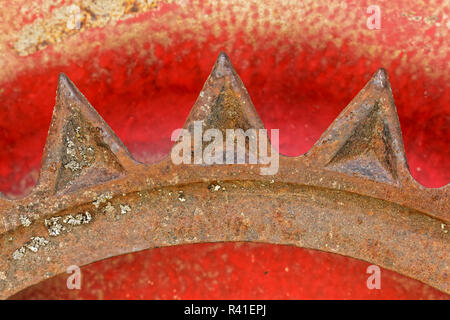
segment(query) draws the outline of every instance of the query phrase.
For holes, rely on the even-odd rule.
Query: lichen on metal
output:
[[[335,120],[309,152],[297,158],[280,155],[278,172],[273,175],[260,175],[261,164],[208,165],[202,164],[173,164],[170,157],[158,163],[146,164],[135,161],[122,143],[66,75],[60,75],[56,102],[37,184],[30,194],[21,199],[8,199],[0,194],[0,216],[2,220],[0,234],[0,298],[6,298],[31,285],[65,271],[71,265],[81,266],[109,257],[150,248],[189,243],[229,241],[247,241],[289,245],[326,251],[365,260],[419,280],[449,294],[449,261],[450,186],[435,189],[422,187],[410,175],[405,155],[399,122],[386,71],[380,69]],[[191,131],[194,120],[204,120],[207,126],[221,130],[232,129],[264,128],[245,88],[226,55],[221,53],[183,128]]]

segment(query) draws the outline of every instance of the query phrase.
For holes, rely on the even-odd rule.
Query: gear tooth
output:
[[[42,188],[53,194],[64,191],[69,191],[110,180],[122,175],[134,162],[126,148],[106,123],[66,75],[60,73],[58,81],[57,98],[45,147],[37,188]]]
[[[249,128],[260,129],[264,128],[263,124],[259,117],[248,93],[226,54],[222,51],[218,57],[212,71],[204,85],[204,86],[186,121],[184,128],[191,130],[194,121],[203,120],[205,128],[228,129],[236,129],[240,128],[245,130]]]
[[[264,129],[264,126],[254,106],[248,93],[239,76],[233,67],[228,56],[223,52],[221,52],[193,107],[190,112],[183,128],[189,131],[190,135],[194,135],[195,122],[202,121],[202,130],[217,129],[221,131],[225,142],[226,129],[241,129],[245,131],[249,129]],[[269,142],[267,146],[270,150],[271,146]],[[245,149],[248,151],[248,144]]]
[[[308,153],[307,157],[312,165],[321,166],[333,170],[366,177],[373,180],[380,181],[396,185],[400,183],[410,183],[412,179],[409,170],[405,155],[402,136],[398,117],[386,71],[380,68],[366,85],[334,121]]]

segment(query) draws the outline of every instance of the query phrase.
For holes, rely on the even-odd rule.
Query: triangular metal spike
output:
[[[200,120],[204,121],[204,128],[229,129],[235,129],[239,128],[245,130],[250,128],[259,129],[263,129],[264,127],[262,122],[258,115],[249,95],[240,78],[232,65],[228,56],[222,51],[216,61],[212,71],[204,85],[204,86],[185,123],[184,128],[191,131],[193,128],[193,122]]]
[[[311,165],[345,173],[364,177],[374,180],[396,185],[411,179],[405,155],[400,126],[391,89],[386,71],[381,67],[367,84],[341,113],[324,133],[319,140],[306,155],[306,159]]]
[[[106,123],[66,75],[60,74],[58,84],[56,103],[54,110],[45,148],[37,188],[43,188],[51,194],[55,193],[68,192],[90,185],[96,184],[116,178],[122,175],[134,162],[126,148]]]
[[[189,132],[194,138],[195,134],[195,127],[198,128],[200,122],[202,133],[209,129],[216,129],[221,131],[224,141],[223,148],[226,147],[225,139],[227,129],[241,129],[245,132],[249,129],[259,130],[265,128],[259,116],[243,83],[232,65],[228,56],[222,51],[216,61],[211,73],[206,81],[202,90],[198,98],[190,112],[183,128]],[[264,136],[267,142],[267,153],[271,153],[272,147],[264,130],[264,133],[259,133],[258,139]],[[201,148],[205,149],[205,144],[193,145],[192,150]],[[246,142],[244,153],[249,155],[249,146]],[[225,158],[225,150],[222,150]]]

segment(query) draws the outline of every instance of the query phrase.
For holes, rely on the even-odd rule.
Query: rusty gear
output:
[[[450,185],[438,189],[426,188],[416,182],[410,174],[405,156],[398,118],[386,72],[380,69],[337,118],[308,153],[298,157],[279,156],[279,172],[272,176],[260,175],[260,164],[210,165],[183,164],[174,166],[169,157],[159,163],[145,164],[136,162],[121,142],[85,98],[65,75],[60,75],[56,102],[38,181],[31,193],[24,198],[12,200],[0,195],[0,214],[3,222],[0,231],[0,298],[6,298],[33,284],[63,272],[71,265],[81,266],[109,257],[150,248],[188,243],[228,241],[247,241],[291,245],[336,253],[367,261],[412,277],[449,294],[449,253]],[[190,130],[194,120],[205,120],[208,126],[223,130],[232,129],[264,128],[241,81],[226,55],[221,53],[188,118],[185,128]]]

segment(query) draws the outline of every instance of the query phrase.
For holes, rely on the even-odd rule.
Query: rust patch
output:
[[[23,27],[19,33],[17,39],[14,43],[14,50],[21,56],[26,56],[43,49],[50,45],[56,44],[73,35],[84,31],[90,28],[107,26],[107,24],[130,18],[147,11],[157,8],[161,0],[102,0],[92,1],[78,0],[69,5],[64,5],[57,8],[52,11],[49,17],[36,19],[35,21]]]

